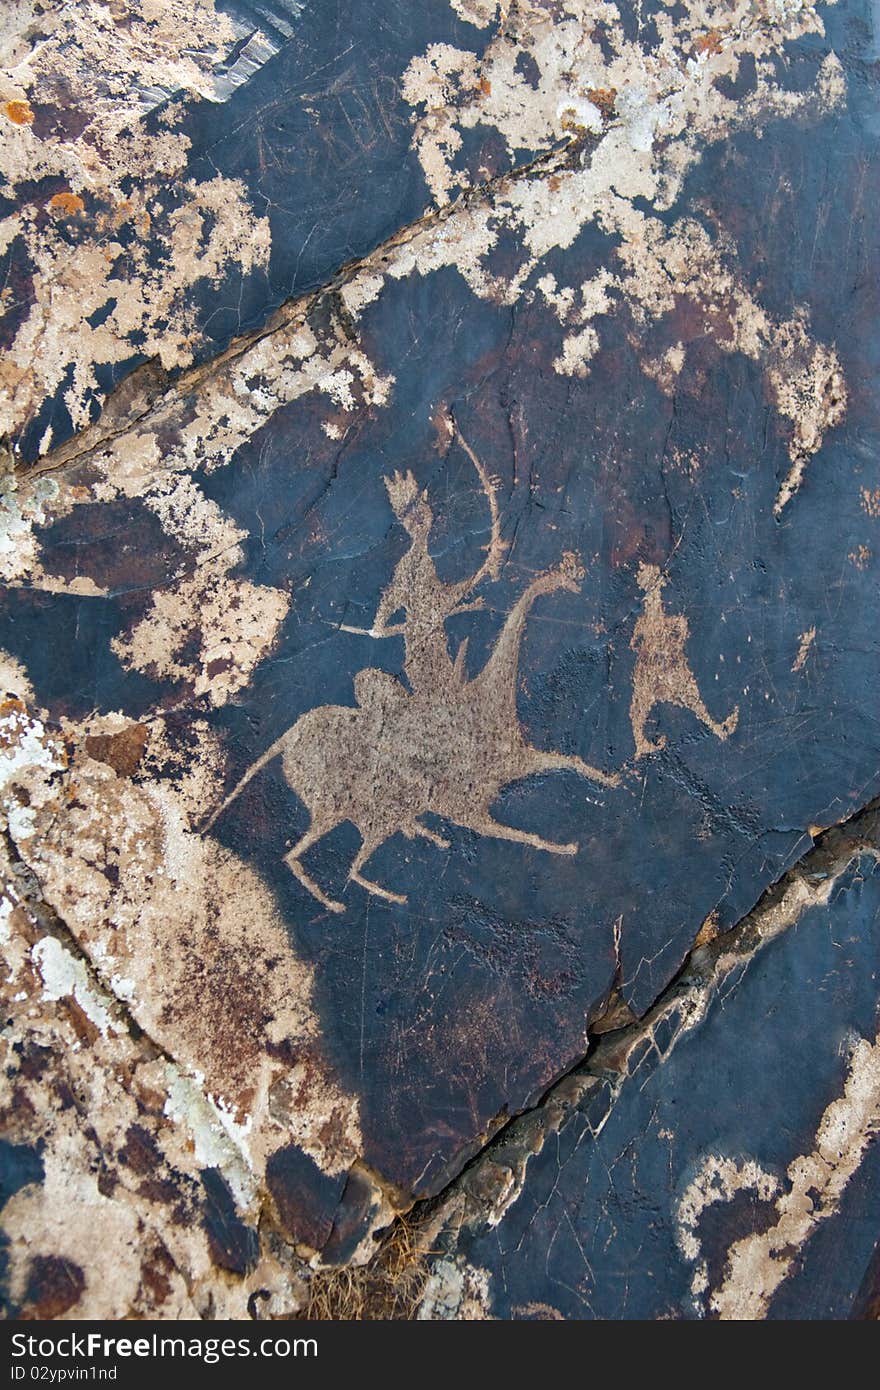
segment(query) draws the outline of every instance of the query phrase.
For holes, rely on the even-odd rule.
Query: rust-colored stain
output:
[[[85,204],[82,198],[68,190],[53,195],[49,200],[48,206],[55,213],[65,216],[74,216],[84,211]]]
[[[85,1287],[85,1277],[81,1268],[72,1261],[61,1257],[37,1254],[31,1259],[28,1269],[27,1291],[29,1296],[29,1306],[21,1314],[22,1320],[50,1320],[59,1318],[78,1302]]]
[[[16,99],[6,102],[4,108],[7,118],[14,124],[22,126],[32,124],[34,120],[34,113],[28,101],[23,99]]]
[[[721,51],[722,45],[722,34],[718,29],[714,28],[699,36],[694,43],[694,51],[700,54],[715,54]]]
[[[148,739],[148,730],[144,724],[132,724],[115,734],[88,736],[85,741],[86,749],[90,756],[109,766],[119,775],[129,777],[133,776],[141,761]]]
[[[606,120],[610,119],[614,115],[617,93],[617,89],[613,87],[590,89],[587,93],[587,99],[598,108]]]
[[[719,934],[718,917],[718,913],[713,911],[703,922],[694,940],[694,949],[698,948],[702,946],[707,945],[717,938]]]

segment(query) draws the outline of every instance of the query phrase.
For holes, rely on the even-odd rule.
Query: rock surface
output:
[[[0,40],[3,282],[0,712],[5,1037],[2,1250],[6,1304],[14,1317],[280,1317],[302,1313],[327,1269],[369,1262],[389,1226],[418,1203],[443,1251],[428,1260],[421,1317],[844,1317],[878,1312],[877,829],[866,808],[879,793],[877,551],[879,546],[876,43],[866,0],[606,3],[584,0],[177,4],[20,1],[4,15]]]
[[[436,1221],[442,1232],[421,1316],[455,1317],[470,1299],[474,1316],[537,1319],[795,1318],[804,1320],[877,1317],[879,1292],[876,1208],[880,1168],[880,1037],[877,1033],[877,965],[880,958],[880,824],[876,811],[824,841],[738,929],[694,950],[684,973],[642,1021],[602,1036],[587,1065],[560,1082],[529,1116],[514,1122],[454,1187]]]

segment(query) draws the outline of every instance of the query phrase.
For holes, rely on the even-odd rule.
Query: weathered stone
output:
[[[696,954],[687,975],[645,1020],[602,1042],[585,1070],[570,1080],[567,1098],[553,1096],[487,1152],[449,1200],[451,1240],[427,1288],[421,1316],[462,1316],[458,1301],[438,1307],[436,1290],[478,1281],[483,1289],[480,1316],[511,1318],[755,1318],[835,1319],[868,1315],[876,1298],[877,1205],[880,1198],[880,1048],[877,976],[880,922],[880,840],[875,813],[865,840],[845,839],[818,875],[794,873],[780,894],[736,932]],[[492,1171],[516,1175],[490,1196]]]
[[[6,194],[6,355],[0,368],[9,467],[3,477],[0,793],[8,835],[9,1306],[20,1316],[290,1315],[311,1268],[365,1261],[376,1234],[419,1199],[437,1197],[515,1114],[535,1157],[493,1148],[463,1180],[476,1222],[435,1272],[424,1315],[842,1315],[874,1298],[868,1249],[840,1268],[834,1296],[815,1273],[787,1271],[763,1302],[724,1294],[727,1256],[748,1229],[743,1162],[760,1163],[768,1229],[796,1157],[815,1154],[822,1113],[846,1094],[845,1057],[806,1048],[803,1012],[829,966],[815,942],[822,912],[859,929],[852,962],[871,958],[856,888],[758,954],[735,998],[749,1024],[731,1025],[729,1000],[650,1074],[664,1101],[700,1095],[702,1077],[731,1141],[722,1154],[707,1131],[709,1100],[666,1141],[635,1084],[588,1074],[562,1083],[602,1036],[597,1056],[618,1067],[617,1047],[655,1039],[652,1011],[686,962],[728,951],[727,935],[828,827],[847,821],[878,794],[875,78],[864,3],[597,6],[592,0],[17,6],[4,23],[0,164]],[[570,1266],[587,1230],[570,1214],[613,1132],[657,1202],[669,1159],[730,1163],[730,1201],[705,1203],[684,1235],[670,1202],[617,1216],[589,1291]],[[789,1145],[766,1147],[794,1095],[775,1090],[752,1119],[742,1097],[713,1087],[751,1028],[750,1067],[797,1054],[800,1107]],[[574,1145],[553,1205],[501,1247],[517,1292],[501,1299],[478,1212],[505,1207],[498,1232],[513,1232],[554,1162],[553,1145]],[[838,1238],[849,1192],[872,1180],[867,1140],[808,1250]],[[856,1029],[868,1048],[867,996],[835,985],[824,1027]],[[760,972],[793,982],[778,1016],[764,1019]],[[108,1238],[89,1263],[75,1231],[106,1222]]]

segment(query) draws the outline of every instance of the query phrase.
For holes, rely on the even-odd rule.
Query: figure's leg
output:
[[[548,841],[537,835],[498,823],[491,816],[487,815],[482,818],[469,821],[466,827],[479,834],[523,844],[555,854],[574,855],[578,850],[578,844],[571,842],[564,844]]]
[[[284,857],[284,861],[303,886],[324,906],[329,910],[338,913],[345,912],[345,905],[327,897],[306,871],[300,861],[301,856],[326,833],[330,830],[333,826],[316,824],[310,827],[298,842]]]
[[[619,774],[605,773],[593,767],[577,756],[544,751],[529,748],[528,752],[529,762],[529,770],[537,772],[558,769],[566,769],[576,771],[582,776],[597,783],[611,787],[618,786],[620,782]]]
[[[416,821],[414,824],[415,833],[440,848],[447,849],[450,847],[450,842],[433,831]]]
[[[721,723],[720,728],[723,732],[718,737],[728,738],[736,729],[738,724],[739,710],[739,706],[736,705],[730,715]]]
[[[717,721],[713,718],[704,703],[695,679],[691,677],[681,698],[681,705],[689,710],[720,739],[725,740],[735,729],[737,725],[739,712],[738,705],[724,721]]]
[[[644,726],[656,702],[653,697],[635,686],[630,707],[630,716],[635,744],[635,761],[652,752],[663,750],[666,743],[666,735],[660,735],[656,743],[646,737]]]
[[[349,874],[349,880],[357,883],[370,893],[387,901],[402,905],[407,902],[407,897],[392,892],[365,878],[360,871],[372,854],[384,841],[374,839],[369,841],[365,840],[362,844],[352,864]]]

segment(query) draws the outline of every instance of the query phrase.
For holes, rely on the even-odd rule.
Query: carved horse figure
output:
[[[410,473],[386,480],[392,505],[413,540],[381,600],[372,636],[382,637],[403,631],[406,646],[405,671],[411,691],[393,676],[369,667],[354,677],[355,707],[322,706],[305,713],[251,766],[204,827],[204,832],[270,760],[280,755],[285,780],[310,812],[310,826],[284,859],[301,884],[328,910],[342,912],[344,905],[326,895],[301,863],[308,849],[342,822],[352,822],[363,841],[348,876],[373,895],[398,904],[407,899],[365,877],[362,870],[373,853],[396,832],[448,848],[448,842],[420,820],[429,812],[480,834],[521,843],[555,854],[576,854],[577,844],[555,842],[494,820],[489,809],[504,785],[537,773],[565,768],[604,786],[617,785],[618,777],[597,770],[576,756],[534,749],[525,740],[515,708],[519,652],[528,613],[538,597],[562,589],[576,591],[584,574],[571,554],[559,566],[533,579],[511,610],[488,661],[474,679],[465,679],[465,641],[453,662],[449,656],[444,625],[446,617],[477,605],[463,602],[485,575],[495,576],[502,546],[498,536],[497,508],[492,507],[492,537],[486,562],[470,580],[447,586],[438,577],[426,545],[432,520],[427,500]],[[398,628],[387,623],[401,609],[406,617]],[[481,470],[484,490],[491,485]]]

